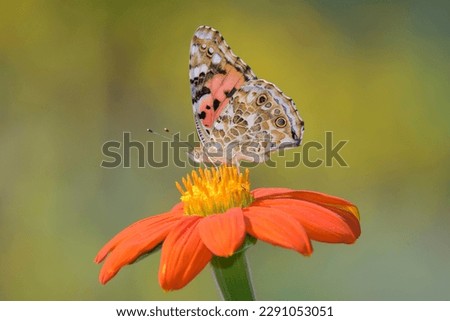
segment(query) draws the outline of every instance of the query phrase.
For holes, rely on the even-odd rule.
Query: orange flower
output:
[[[271,244],[294,250],[304,255],[309,255],[313,252],[310,240],[332,243],[353,243],[360,236],[359,214],[356,206],[343,199],[316,192],[294,190],[283,188],[261,188],[250,191],[248,171],[241,173],[234,167],[221,167],[217,169],[195,171],[183,181],[184,189],[177,182],[177,187],[181,193],[181,201],[168,212],[143,219],[122,230],[101,249],[95,259],[96,264],[105,260],[100,272],[99,281],[104,284],[114,277],[123,266],[132,263],[142,255],[149,252],[162,243],[162,249],[159,274],[159,281],[162,288],[166,290],[180,289],[189,283],[207,264],[213,256],[228,257],[232,255],[240,248],[247,234]]]

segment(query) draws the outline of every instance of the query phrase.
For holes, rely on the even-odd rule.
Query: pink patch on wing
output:
[[[214,111],[212,105],[213,107],[213,97],[211,94],[207,94],[203,96],[199,102],[199,111],[200,113],[204,112],[205,116],[201,121],[204,127],[210,128],[214,122]],[[211,108],[206,108],[206,106],[208,106]]]
[[[227,66],[226,70],[226,74],[216,74],[204,85],[210,89],[211,93],[203,96],[200,103],[199,112],[205,112],[205,118],[202,119],[202,124],[206,127],[210,128],[221,113],[224,107],[228,104],[229,98],[225,95],[234,89],[232,88],[238,89],[244,82],[244,75],[231,66]],[[220,102],[218,107],[215,111],[213,107],[214,100],[218,100]],[[209,106],[209,109],[206,107]]]

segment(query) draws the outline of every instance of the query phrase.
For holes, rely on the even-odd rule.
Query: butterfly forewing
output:
[[[233,53],[221,34],[215,29],[206,26],[202,26],[197,29],[191,42],[190,57],[190,69],[189,73],[191,86],[191,95],[193,106],[193,110],[198,131],[201,140],[205,141],[205,135],[209,136],[206,130],[212,127],[215,120],[227,104],[229,99],[244,82],[256,77],[248,65]]]

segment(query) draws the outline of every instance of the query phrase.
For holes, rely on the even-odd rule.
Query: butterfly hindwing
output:
[[[294,102],[273,84],[261,79],[245,82],[230,100],[214,124],[211,133],[211,140],[222,146],[228,163],[234,158],[245,160],[262,162],[271,151],[292,147],[299,146],[301,142],[304,128],[304,124],[298,113]],[[232,155],[230,151],[234,150]]]

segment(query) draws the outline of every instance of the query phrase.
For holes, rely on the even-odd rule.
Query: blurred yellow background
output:
[[[148,126],[161,131],[164,126],[185,136],[194,130],[188,74],[189,43],[196,28],[205,24],[219,29],[236,54],[246,61],[258,76],[275,83],[295,101],[306,124],[305,141],[324,141],[325,131],[333,131],[335,140],[350,140],[340,153],[350,166],[274,168],[262,164],[251,170],[252,188],[279,186],[320,191],[349,199],[358,205],[361,213],[362,235],[354,245],[334,245],[314,243],[315,252],[310,258],[259,242],[247,252],[252,269],[257,298],[263,300],[450,300],[450,192],[449,76],[450,72],[450,6],[444,2],[402,1],[73,1],[28,1],[0,3],[0,272],[0,300],[219,300],[209,267],[184,289],[164,294],[157,282],[159,252],[125,269],[104,287],[97,280],[99,268],[92,259],[102,245],[121,229],[140,218],[168,210],[180,198],[174,184],[192,168],[138,168],[135,157],[131,168],[103,169],[101,145],[108,140],[121,140],[123,132],[131,132],[133,140],[161,142],[161,138],[146,133]],[[291,150],[276,158],[280,165],[295,152]]]

